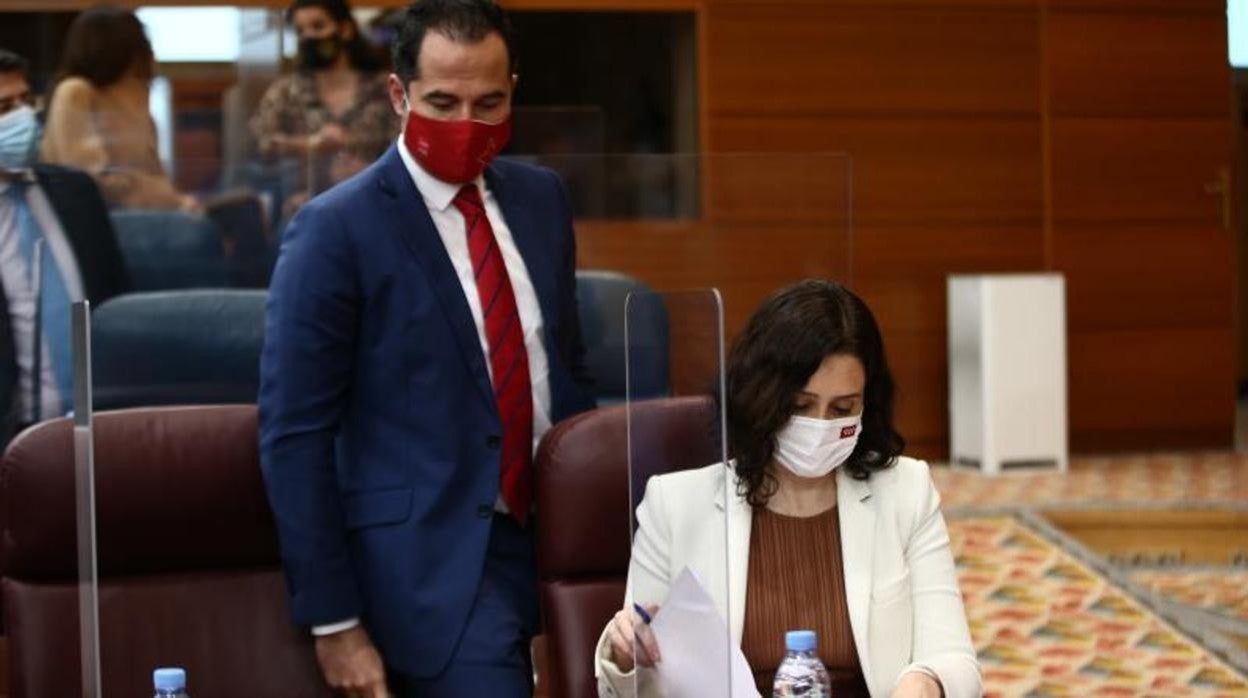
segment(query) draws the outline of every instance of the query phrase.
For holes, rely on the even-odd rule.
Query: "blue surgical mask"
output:
[[[29,106],[24,105],[0,116],[0,167],[14,169],[27,168],[33,164],[41,135],[41,126],[38,121],[35,110]]]

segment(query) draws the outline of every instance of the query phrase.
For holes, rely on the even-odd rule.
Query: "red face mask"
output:
[[[433,176],[443,181],[456,184],[468,183],[477,179],[492,160],[506,146],[511,134],[510,117],[496,124],[470,120],[444,121],[422,116],[410,110],[404,134],[404,142],[414,159]]]

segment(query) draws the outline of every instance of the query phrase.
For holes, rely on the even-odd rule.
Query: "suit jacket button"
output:
[[[485,444],[488,448],[493,449],[498,449],[501,445],[502,440],[500,436],[496,435],[491,435],[486,438]]]
[[[480,505],[477,511],[477,515],[481,518],[488,518],[492,517],[495,508],[491,505]]]

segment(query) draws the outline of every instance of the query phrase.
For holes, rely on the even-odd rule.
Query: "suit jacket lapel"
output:
[[[854,479],[842,468],[837,471],[839,520],[842,554],[842,565],[847,603],[853,637],[867,685],[873,685],[868,650],[875,525],[875,510],[871,499],[871,489],[868,482]]]
[[[391,146],[381,159],[378,185],[393,205],[394,217],[401,237],[422,266],[440,302],[460,349],[459,353],[465,361],[483,398],[492,406],[497,406],[481,346],[478,331],[457,275],[422,198],[395,147]]]

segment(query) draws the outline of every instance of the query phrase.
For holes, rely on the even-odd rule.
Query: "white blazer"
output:
[[[972,698],[982,695],[980,670],[972,645],[939,500],[925,462],[901,456],[893,467],[872,473],[868,481],[855,480],[842,469],[837,471],[839,520],[845,586],[852,633],[866,683],[873,697],[888,697],[902,674],[916,669],[937,675],[948,698]],[[701,578],[739,647],[744,620],[752,509],[735,491],[735,475],[721,463],[699,469],[651,477],[637,511],[639,527],[635,535],[628,579],[627,602],[662,605],[674,580],[687,565]],[[658,695],[645,673],[621,672],[609,658],[609,643],[604,630],[596,654],[595,671],[601,696]]]

